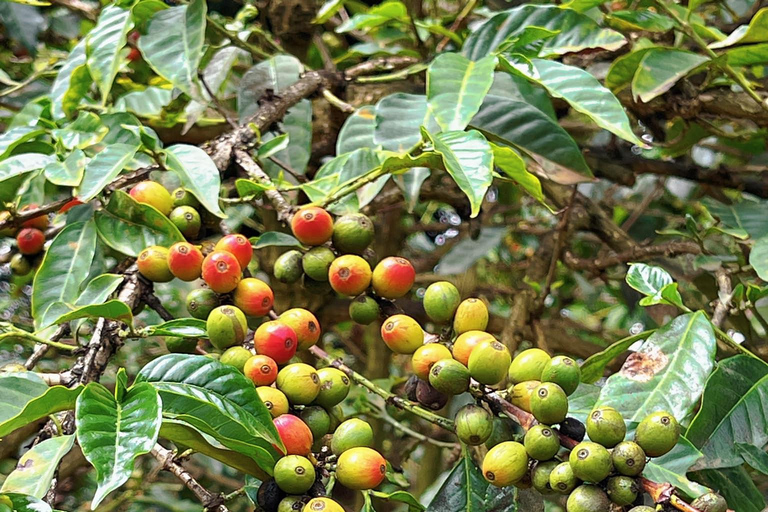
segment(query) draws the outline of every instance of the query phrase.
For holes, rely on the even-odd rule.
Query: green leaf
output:
[[[317,12],[317,13],[313,22],[315,24],[323,24],[331,18],[342,8],[344,4],[344,0],[326,0]]]
[[[735,443],[734,446],[737,452],[749,466],[758,471],[764,475],[768,475],[768,453],[766,453],[764,449],[757,446],[745,443]]]
[[[659,410],[666,410],[680,421],[685,420],[695,408],[703,391],[706,380],[713,368],[716,345],[714,333],[711,324],[702,311],[679,316],[659,329],[646,340],[638,351],[632,354],[625,362],[620,372],[609,377],[601,392],[598,405],[607,405],[616,408],[628,422],[639,422],[649,414]]]
[[[266,186],[258,182],[240,178],[235,181],[235,187],[238,193],[241,198],[250,197],[260,198],[264,192],[264,191],[274,189],[274,186]]]
[[[689,309],[682,303],[682,298],[678,290],[678,283],[669,283],[663,287],[657,294],[650,296],[646,296],[637,303],[642,306],[650,306],[658,304],[666,304],[673,305],[686,312]]]
[[[557,122],[541,111],[527,103],[488,95],[478,114],[471,121],[470,126],[482,132],[490,141],[510,145],[530,156],[537,164],[537,174],[541,174],[559,183],[570,184],[592,181],[592,174],[577,144],[571,137]]]
[[[43,260],[34,277],[31,305],[31,310],[35,319],[39,322],[46,310],[55,302],[73,303],[79,295],[80,287],[88,276],[96,249],[96,227],[93,221],[69,224],[57,235],[45,253]]]
[[[87,38],[82,38],[79,43],[75,46],[61,67],[51,88],[51,97],[52,111],[54,119],[60,119],[66,117],[72,113],[89,89],[92,81],[86,65],[86,48]]]
[[[490,55],[476,62],[472,61],[457,53],[445,53],[437,56],[430,65],[427,71],[427,96],[429,110],[442,131],[452,131],[463,130],[479,109],[485,96],[492,84],[497,60],[495,56]]]
[[[119,97],[115,102],[114,111],[129,112],[144,117],[161,116],[163,109],[173,100],[173,89],[166,87],[151,86],[144,89],[130,92]]]
[[[162,399],[164,417],[182,421],[211,436],[226,447],[253,458],[263,470],[270,474],[279,454],[274,446],[283,447],[282,443],[273,424],[270,414],[258,396],[252,382],[236,369],[207,357],[178,354],[169,354],[153,360],[140,371],[136,382],[150,382],[158,391]]]
[[[132,473],[136,457],[149,452],[156,443],[162,419],[162,406],[159,395],[153,386],[147,383],[140,383],[123,390],[119,378],[114,395],[101,384],[93,382],[87,385],[77,401],[76,414],[76,430],[78,441],[85,457],[95,468],[98,487],[91,503],[91,509],[96,509],[104,497],[127,481]]]
[[[187,5],[180,5],[156,12],[148,25],[147,33],[139,39],[138,46],[144,58],[155,72],[194,99],[199,98],[200,87],[197,73],[203,50],[206,22],[206,2],[202,0],[194,0]]]
[[[703,456],[685,437],[681,437],[677,445],[669,452],[663,456],[649,459],[643,472],[643,477],[659,482],[668,482],[685,493],[691,498],[695,498],[708,491],[708,489],[688,479],[686,475],[690,467]]]
[[[287,113],[278,124],[279,131],[289,134],[289,141],[287,147],[275,154],[274,158],[294,171],[298,174],[304,174],[308,163],[310,159],[312,138],[312,104],[310,100],[304,99],[289,109]],[[269,159],[264,162],[264,168],[270,176],[277,177],[284,173],[283,168]],[[273,132],[268,132],[262,137],[262,141],[268,141],[275,136]]]
[[[719,220],[727,228],[744,230],[751,238],[758,239],[768,235],[768,223],[765,222],[766,203],[747,200],[743,200],[737,203],[727,205],[708,198],[703,201],[705,206],[711,215]]]
[[[0,437],[4,437],[18,428],[57,412],[74,408],[75,402],[83,387],[79,385],[73,388],[58,386],[49,387],[40,377],[31,372],[0,375]]]
[[[119,143],[108,145],[86,164],[84,175],[80,186],[77,190],[78,197],[82,202],[87,202],[95,197],[110,183],[114,180],[131,161],[138,149],[137,145]]]
[[[759,277],[764,281],[768,281],[768,237],[763,237],[756,241],[749,255],[749,262],[752,266]]]
[[[150,326],[147,328],[148,336],[171,336],[197,338],[207,338],[206,320],[192,318],[181,318],[171,320],[155,326]]]
[[[738,355],[720,362],[706,383],[701,408],[691,423],[686,435],[691,442],[701,450],[705,457],[696,465],[695,469],[732,467],[742,464],[743,459],[740,453],[734,449],[734,442],[743,442],[762,447],[768,442],[768,421],[764,412],[768,406],[768,365],[758,359],[744,355]]]
[[[494,165],[502,171],[507,176],[512,179],[529,194],[540,202],[545,202],[540,182],[538,178],[526,169],[525,161],[522,158],[515,150],[508,146],[503,146],[491,143],[494,159]]]
[[[322,202],[333,192],[338,188],[373,170],[381,165],[381,155],[369,148],[362,148],[351,152],[337,156],[324,164],[317,172],[313,181],[301,185],[301,188],[313,202]],[[358,195],[363,192],[359,189],[356,193],[351,193],[330,205],[328,210],[336,214],[353,213],[359,211],[361,203]],[[389,176],[384,175],[367,186],[381,189]]]
[[[498,247],[507,230],[505,227],[483,227],[477,239],[465,238],[460,241],[445,254],[440,260],[434,271],[440,275],[451,275],[460,274],[467,271],[476,261],[486,256],[494,249]]]
[[[12,493],[0,495],[0,504],[2,504],[11,507],[6,509],[15,512],[51,512],[51,507],[46,503],[34,497],[22,494]],[[9,501],[11,505],[7,505]]]
[[[59,324],[82,318],[104,318],[118,320],[130,325],[132,324],[133,318],[131,308],[123,302],[117,299],[113,299],[102,304],[95,304],[72,308],[65,304],[61,303],[56,303],[50,307],[45,316],[50,317],[54,312],[54,308],[57,315],[51,324]],[[45,327],[50,324],[45,323],[40,327]]]
[[[268,90],[272,90],[274,94],[279,94],[298,80],[304,69],[302,64],[296,57],[289,55],[277,55],[269,59],[261,62],[252,67],[244,74],[239,86],[237,101],[239,119],[241,125],[246,124],[259,108],[258,102]]]
[[[616,91],[631,83],[645,55],[658,47],[652,46],[650,47],[643,47],[618,57],[611,64],[604,81],[606,87],[611,90]]]
[[[390,501],[405,503],[408,507],[409,512],[419,511],[418,512],[426,510],[426,508],[412,495],[409,492],[400,490],[388,493],[373,490],[370,494],[374,497]]]
[[[105,105],[112,87],[113,82],[125,58],[120,54],[127,42],[127,34],[133,27],[130,10],[116,5],[108,5],[101,11],[95,27],[88,33],[86,46],[87,64],[91,76],[98,86],[101,95],[102,105]]]
[[[19,145],[31,140],[44,133],[46,131],[37,127],[25,127],[27,126],[13,128],[0,135],[0,160],[5,158]]]
[[[244,52],[240,49],[233,46],[227,46],[218,50],[211,58],[204,70],[202,78],[207,86],[201,89],[201,92],[206,101],[191,101],[185,108],[186,119],[182,133],[186,133],[197,121],[207,108],[211,100],[208,89],[214,92],[214,94],[218,93],[227,79],[233,66],[237,60]]]
[[[123,275],[106,273],[98,276],[92,279],[74,303],[75,306],[79,306],[103,303],[111,294],[115,292],[124,279]]]
[[[97,143],[102,140],[109,130],[102,123],[99,117],[91,112],[80,112],[75,120],[64,127],[64,128],[52,130],[52,134],[65,148],[70,149],[78,148],[82,149]]]
[[[427,508],[429,512],[457,511],[476,512],[485,512],[485,496],[489,485],[469,455],[465,453],[451,472]]]
[[[736,44],[759,43],[768,41],[768,8],[762,8],[752,17],[748,25],[742,25],[735,29],[726,39],[710,44],[708,48],[715,49],[728,47]]]
[[[385,97],[378,102],[375,107],[375,118],[374,143],[381,146],[385,150],[403,153],[410,149],[421,140],[421,127],[425,126],[432,134],[440,130],[428,109],[427,97],[423,95],[396,93]]]
[[[430,169],[423,167],[416,167],[410,169],[404,173],[392,176],[392,179],[403,192],[406,204],[406,208],[409,213],[413,212],[418,202],[421,188],[424,182],[430,175]]]
[[[554,61],[539,59],[531,59],[535,74],[530,74],[529,78],[541,85],[554,97],[566,100],[574,110],[586,115],[599,126],[632,143],[644,148],[650,147],[634,134],[627,115],[618,99],[595,78],[588,72],[576,67],[567,65]],[[525,65],[520,68],[525,71]]]
[[[303,247],[301,243],[295,238],[289,234],[278,232],[265,232],[259,236],[251,239],[254,249],[258,249],[271,246],[288,247]]]
[[[555,36],[545,40],[540,51],[540,56],[545,57],[574,53],[591,48],[601,48],[607,50],[615,50],[627,43],[624,37],[613,30],[601,28],[590,17],[573,10],[551,5],[532,5],[528,4],[498,13],[476,29],[466,40],[463,49],[463,54],[472,60],[478,60],[492,53],[508,40],[531,26],[538,27],[559,32]]]
[[[8,35],[9,39],[13,39],[21,42],[30,53],[34,55],[38,42],[39,34],[45,29],[47,24],[39,9],[30,5],[23,5],[22,3],[10,2],[5,2],[0,5],[0,16],[3,20],[4,30]]]
[[[404,22],[408,21],[408,15],[406,7],[400,0],[388,0],[371,8],[365,13],[357,13],[336,28],[336,33],[343,33],[358,30],[367,30],[381,26],[393,21],[397,21]]]
[[[59,186],[76,187],[82,180],[86,164],[88,160],[83,150],[77,149],[70,153],[63,162],[55,161],[50,163],[45,167],[44,172],[45,178],[52,183]]]
[[[742,467],[735,467],[715,470],[704,470],[695,473],[693,477],[709,487],[716,490],[726,499],[729,509],[740,512],[764,512],[766,505],[764,496],[754,483],[746,469]]]
[[[467,132],[461,131],[454,131],[446,132],[435,135],[424,133],[431,141],[435,149],[442,157],[446,169],[462,191],[467,195],[471,206],[471,217],[477,216],[486,193],[492,182],[493,153],[489,143],[480,132],[473,130]]]
[[[71,450],[75,439],[75,435],[63,435],[47,439],[34,446],[20,458],[15,470],[8,475],[3,483],[0,493],[17,493],[32,496],[39,499],[43,499],[48,491],[55,473],[62,458]]]
[[[196,146],[181,144],[177,144],[166,148],[165,153],[167,167],[176,173],[181,180],[182,186],[193,194],[208,211],[221,218],[227,218],[219,205],[219,192],[221,185],[221,177],[215,164],[206,152]]]
[[[338,156],[361,148],[375,148],[377,145],[374,140],[375,120],[375,107],[371,105],[366,105],[359,108],[351,115],[344,122],[338,136],[336,146],[336,152]]]
[[[664,48],[653,48],[644,55],[632,80],[632,93],[636,101],[647,102],[671,89],[678,80],[708,61],[706,57],[687,51]]]
[[[628,285],[634,289],[647,296],[655,296],[660,295],[662,289],[673,282],[671,275],[661,267],[649,265],[641,263],[630,264],[630,266],[625,279]]]
[[[592,411],[599,398],[601,388],[593,384],[582,382],[568,399],[569,405],[568,416],[575,418],[583,423],[586,423],[587,417]]]
[[[259,147],[257,153],[258,159],[266,159],[278,152],[288,147],[290,140],[289,133],[284,133],[280,135],[262,143]]]
[[[125,255],[136,257],[144,248],[155,245],[169,247],[175,243],[186,240],[175,225],[164,215],[153,207],[136,201],[127,193],[117,190],[111,196],[104,208],[95,212],[95,221],[99,236],[108,246]]]
[[[725,52],[727,63],[732,66],[739,67],[750,66],[758,64],[762,64],[768,62],[768,43],[742,46],[730,49]]]
[[[588,357],[581,365],[581,380],[585,383],[593,383],[598,381],[603,375],[605,367],[616,358],[625,352],[635,343],[646,338],[653,331],[645,331],[645,332],[623,338],[615,342],[608,347]]]
[[[56,161],[55,156],[38,153],[23,153],[0,161],[0,201],[12,201],[16,196],[16,191],[22,183],[24,177],[31,172],[41,169]]]
[[[605,0],[570,0],[559,5],[563,8],[571,9],[580,12],[584,12],[596,7],[605,3]]]
[[[675,24],[674,20],[669,17],[650,10],[642,9],[644,10],[625,10],[613,11],[605,17],[606,22],[614,29],[626,31],[641,31],[661,33],[666,32],[674,28]]]

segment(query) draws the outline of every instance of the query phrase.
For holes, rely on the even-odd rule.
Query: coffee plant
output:
[[[0,512],[100,511],[419,512],[761,512],[768,496],[768,184],[764,176],[768,159],[768,8],[753,0],[581,0],[526,4],[509,0],[101,0],[5,0],[0,12]]]

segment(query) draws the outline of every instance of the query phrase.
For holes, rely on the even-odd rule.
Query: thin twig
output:
[[[448,30],[452,33],[456,34],[460,30],[463,23],[471,13],[477,3],[477,0],[468,0]],[[438,44],[436,48],[436,53],[439,53],[443,51],[445,47],[452,39],[448,36],[444,36],[442,40]]]
[[[212,493],[206,489],[188,472],[175,460],[173,452],[165,448],[158,443],[150,452],[155,458],[162,465],[162,469],[169,471],[177,477],[198,499],[203,505],[206,510],[218,512],[228,512],[227,508],[224,504],[224,499],[222,495]]]

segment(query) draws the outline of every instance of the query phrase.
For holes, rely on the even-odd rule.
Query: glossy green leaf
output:
[[[386,24],[392,21],[397,21],[404,22],[408,20],[408,15],[406,6],[399,0],[388,0],[370,8],[367,12],[357,13],[336,28],[336,33],[343,33],[358,30],[369,30]]]
[[[760,447],[768,443],[768,421],[764,412],[768,406],[768,365],[758,359],[743,355],[738,355],[720,362],[708,380],[704,392],[701,408],[693,420],[686,434],[690,441],[701,450],[705,457],[696,465],[696,469],[729,467],[743,464],[743,457],[734,447],[734,442],[744,442]]]
[[[314,180],[301,186],[301,188],[313,202],[322,202],[342,185],[347,184],[373,170],[381,165],[381,159],[378,153],[369,148],[362,148],[348,153],[340,155],[325,163],[317,172]],[[336,214],[353,213],[358,211],[360,207],[359,194],[362,191],[358,190],[357,193],[351,193],[330,205],[327,209]],[[381,188],[388,177],[384,175],[369,185],[371,186]]]
[[[192,98],[198,98],[200,88],[197,74],[203,50],[206,22],[206,2],[202,0],[194,0],[188,4],[175,6],[155,13],[148,25],[147,33],[139,39],[138,46],[144,58],[156,72]]]
[[[110,247],[124,254],[135,257],[145,248],[154,245],[169,247],[175,243],[185,240],[174,224],[164,215],[153,207],[136,201],[128,194],[118,190],[113,193],[105,207],[95,213],[95,220],[100,238]]]
[[[156,443],[162,419],[162,406],[159,395],[153,386],[147,383],[139,383],[125,390],[118,379],[115,395],[99,383],[89,383],[78,398],[75,416],[77,439],[85,457],[96,469],[97,490],[91,502],[91,509],[96,509],[104,497],[127,481],[132,473],[136,457],[149,452]]]
[[[98,276],[92,279],[87,285],[83,291],[75,301],[74,305],[79,306],[103,303],[111,294],[115,292],[124,279],[123,275],[106,273]]]
[[[656,48],[655,45],[650,47],[643,47],[618,57],[612,62],[604,80],[605,85],[609,90],[617,91],[625,86],[630,85],[645,55]]]
[[[344,0],[326,0],[318,10],[313,23],[318,24],[322,24],[326,22],[331,18],[342,8],[344,4]]]
[[[440,130],[428,109],[427,97],[423,95],[400,93],[395,93],[384,98],[375,105],[375,118],[374,143],[381,146],[386,150],[401,153],[406,152],[421,140],[421,127],[425,126],[432,134]]]
[[[6,158],[18,145],[31,140],[44,133],[46,131],[38,127],[28,127],[27,126],[9,129],[0,135],[0,160]]]
[[[593,384],[582,382],[568,399],[569,405],[568,416],[575,418],[583,423],[585,423],[588,416],[594,408],[599,398],[601,388]]]
[[[440,260],[434,271],[440,275],[451,275],[460,274],[467,271],[472,265],[480,259],[486,256],[494,249],[498,247],[507,230],[502,227],[484,227],[481,230],[477,239],[466,238],[461,240],[446,253]]]
[[[15,493],[8,493],[6,494],[0,494],[0,505],[5,505],[10,508],[5,509],[12,512],[51,512],[51,507],[43,501],[37,498],[28,495]]]
[[[120,300],[114,299],[101,304],[86,305],[74,308],[62,303],[56,303],[50,307],[45,316],[50,317],[55,312],[57,315],[52,323],[59,324],[82,318],[104,318],[122,321],[127,324],[132,324],[133,318],[132,312],[129,306]]]
[[[768,41],[768,8],[762,8],[757,13],[752,16],[748,25],[742,25],[735,29],[726,39],[710,44],[709,47],[713,49],[724,48],[732,46],[736,44],[759,43]]]
[[[375,119],[375,106],[367,105],[359,108],[350,116],[344,122],[338,136],[336,146],[336,153],[339,155],[362,148],[373,148],[378,144],[374,141]]]
[[[266,159],[278,152],[288,147],[290,140],[289,133],[284,133],[282,134],[262,143],[257,150],[257,155],[259,159]]]
[[[421,188],[425,180],[429,177],[431,172],[429,168],[421,167],[414,167],[403,173],[391,177],[392,179],[402,191],[404,196],[407,211],[412,213],[418,202]]]
[[[251,240],[253,244],[254,249],[258,249],[271,246],[290,247],[302,247],[302,244],[295,238],[289,234],[278,232],[266,232]]]
[[[760,490],[755,484],[746,469],[742,467],[733,467],[714,470],[710,469],[696,472],[692,478],[711,488],[716,490],[726,499],[729,509],[739,512],[764,512],[766,507],[766,500]]]
[[[0,437],[4,437],[18,428],[57,412],[74,408],[77,397],[83,389],[80,385],[73,388],[58,386],[49,387],[40,377],[31,372],[25,372],[0,375]]]
[[[531,26],[539,27],[558,32],[555,36],[544,41],[540,53],[542,57],[561,55],[568,53],[574,53],[591,48],[601,48],[607,50],[615,50],[627,43],[624,37],[616,31],[599,27],[596,22],[589,17],[574,10],[551,5],[533,5],[527,4],[498,13],[476,29],[466,40],[463,49],[464,55],[473,60],[478,60],[492,53],[509,39]]]
[[[263,470],[271,474],[273,466],[279,455],[274,446],[282,447],[282,443],[272,422],[271,416],[259,397],[251,381],[236,369],[207,357],[178,354],[169,354],[155,359],[143,368],[137,377],[137,382],[150,382],[158,391],[162,399],[164,417],[186,422],[202,432],[213,437],[226,447],[253,458]]]
[[[707,488],[688,479],[686,475],[689,469],[702,457],[702,453],[693,446],[687,438],[681,437],[677,445],[669,452],[662,457],[652,458],[648,461],[643,472],[643,477],[659,482],[668,482],[683,492],[691,498],[695,498],[708,491]]]
[[[86,93],[92,82],[90,75],[86,66],[86,48],[87,38],[83,38],[73,49],[61,67],[51,88],[51,95],[52,112],[55,119],[60,119],[70,115]]]
[[[90,272],[90,267],[96,252],[96,227],[93,221],[69,224],[57,235],[45,253],[43,260],[34,277],[31,305],[31,309],[35,319],[39,322],[46,310],[55,302],[73,303],[79,295],[80,288]]]
[[[499,169],[507,176],[512,179],[529,194],[540,202],[544,203],[544,198],[540,182],[538,178],[526,169],[525,161],[515,150],[508,146],[499,145],[491,143],[494,159],[494,166]]]
[[[128,32],[133,28],[130,9],[126,9],[116,5],[108,5],[102,9],[95,27],[88,33],[86,46],[87,64],[91,76],[99,88],[102,104],[106,104],[114,80],[123,62],[122,51],[126,44]]]
[[[633,97],[637,100],[647,102],[671,89],[678,80],[708,61],[706,57],[690,52],[681,50],[664,48],[655,48],[645,53],[631,82]]]
[[[708,198],[703,201],[710,214],[719,220],[725,228],[744,230],[751,238],[758,239],[768,235],[768,225],[765,221],[766,204],[762,202],[758,202],[750,200],[745,200],[732,204],[725,204]]]
[[[752,66],[752,65],[768,63],[768,43],[758,44],[734,47],[725,52],[726,58],[729,65],[737,67]]]
[[[605,18],[608,25],[615,29],[626,31],[666,32],[674,28],[675,24],[674,20],[670,17],[647,9],[639,9],[637,10],[623,10],[613,11]]]
[[[206,86],[201,89],[201,94],[206,101],[191,101],[185,108],[186,119],[182,133],[186,133],[197,121],[205,111],[211,100],[208,88],[216,95],[227,80],[232,68],[239,56],[243,55],[244,51],[233,46],[225,46],[217,51],[211,58],[203,71],[202,76]]]
[[[642,333],[626,337],[615,342],[606,348],[588,357],[581,365],[581,376],[582,382],[589,383],[597,382],[603,375],[606,366],[616,358],[628,350],[630,346],[639,341],[643,340],[650,335],[652,331],[646,331]]]
[[[485,497],[489,485],[476,465],[468,454],[464,454],[449,475],[427,508],[428,512],[456,511],[477,512],[485,512]]]
[[[0,201],[12,201],[16,196],[16,192],[25,177],[31,172],[44,168],[56,161],[55,156],[38,153],[23,153],[0,161]]]
[[[657,294],[646,296],[637,303],[642,306],[650,306],[658,304],[668,304],[673,305],[686,312],[687,308],[683,303],[681,296],[678,289],[678,283],[669,283],[661,288],[661,289]]]
[[[81,182],[88,159],[83,151],[79,149],[75,149],[63,162],[55,161],[48,164],[44,170],[44,174],[47,180],[59,186],[76,187]]]
[[[768,454],[764,449],[754,445],[745,443],[735,443],[734,447],[748,465],[764,475],[768,475]]]
[[[262,196],[264,191],[267,190],[274,189],[274,187],[269,187],[255,181],[240,178],[235,181],[235,187],[238,193],[241,198],[250,197],[254,197],[258,198]]]
[[[491,55],[477,61],[472,61],[457,53],[444,53],[434,58],[427,71],[427,97],[429,110],[442,131],[450,131],[463,130],[479,109],[492,83],[497,60],[495,56]]]
[[[620,372],[609,377],[601,392],[598,404],[615,407],[628,422],[639,422],[649,414],[659,410],[666,410],[681,422],[692,413],[703,391],[706,380],[714,366],[716,343],[711,323],[702,311],[679,316],[660,328],[646,340],[638,351],[633,353],[625,362]]]
[[[373,490],[375,491],[371,491],[371,496],[389,501],[392,501],[407,504],[409,512],[418,512],[426,510],[425,508],[413,495],[406,491],[382,492]]]
[[[303,175],[310,159],[312,139],[312,104],[310,100],[304,99],[289,109],[287,113],[278,124],[279,131],[289,134],[289,141],[287,147],[277,152],[273,157],[282,164],[287,166],[297,174]],[[272,177],[276,177],[286,173],[281,166],[270,160],[263,161],[265,171]],[[270,132],[262,136],[262,141],[268,141],[275,137],[274,133]]]
[[[81,149],[97,143],[107,134],[108,128],[103,125],[99,117],[93,113],[89,112],[80,112],[75,120],[67,125],[63,128],[52,130],[52,134],[65,148],[70,149],[77,148]]]
[[[130,92],[119,97],[115,102],[115,111],[120,111],[129,112],[144,117],[150,117],[162,115],[163,108],[169,104],[173,98],[173,92],[171,88],[165,87],[150,86],[144,89]]]
[[[661,290],[666,286],[673,282],[671,275],[661,267],[640,263],[630,264],[630,266],[625,279],[628,285],[634,289],[647,296],[660,296]]]
[[[107,146],[86,164],[84,175],[80,186],[77,190],[78,197],[81,201],[86,202],[94,198],[126,168],[133,158],[138,149],[137,145],[117,143]]]
[[[148,336],[170,336],[196,338],[207,338],[206,321],[193,318],[181,318],[171,320],[155,326],[149,326],[147,329]]]
[[[469,199],[472,217],[477,216],[486,193],[492,182],[493,153],[487,140],[479,131],[471,130],[467,132],[461,131],[442,132],[436,135],[427,134],[436,150],[442,157],[446,170]]]
[[[40,499],[44,498],[49,489],[60,461],[71,449],[75,440],[75,435],[63,435],[45,440],[34,446],[21,456],[15,469],[7,476],[0,489],[0,493],[14,493],[25,494]]]
[[[175,172],[181,180],[183,187],[192,193],[208,211],[221,218],[227,217],[219,206],[219,190],[221,186],[221,179],[219,171],[213,161],[206,152],[195,146],[184,144],[176,144],[165,149],[166,163],[169,169]]]
[[[272,90],[274,94],[278,94],[297,81],[304,68],[300,61],[296,57],[289,55],[277,55],[269,59],[261,62],[252,67],[244,74],[239,86],[237,101],[239,119],[241,125],[246,124],[259,108],[258,102],[268,90]]]
[[[570,0],[559,5],[563,8],[574,10],[580,12],[584,12],[603,4],[607,1],[605,0]]]

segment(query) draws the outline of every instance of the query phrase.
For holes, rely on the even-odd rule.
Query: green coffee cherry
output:
[[[328,367],[317,370],[317,374],[320,382],[320,388],[314,403],[323,407],[329,410],[344,400],[348,394],[350,389],[350,381],[346,374],[335,368]]]
[[[632,504],[637,498],[639,489],[637,483],[633,478],[626,476],[616,476],[608,479],[606,486],[606,491],[609,498],[612,502],[618,505],[623,506]]]
[[[378,303],[372,298],[366,295],[361,295],[350,302],[349,309],[349,317],[355,322],[362,325],[368,325],[377,320],[380,314],[380,309]]]
[[[301,277],[303,273],[302,262],[302,254],[297,250],[290,250],[279,256],[275,261],[273,271],[275,278],[282,283],[291,284],[297,282]]]
[[[674,416],[670,413],[663,411],[659,411],[651,414],[641,421],[635,433],[635,440],[649,457],[659,457],[669,452],[676,445],[680,435],[680,427]]]
[[[241,346],[236,346],[228,348],[221,356],[220,362],[235,367],[241,372],[243,372],[245,362],[253,356],[251,351]]]
[[[308,406],[299,412],[299,416],[307,425],[311,431],[314,439],[317,440],[321,438],[330,432],[331,424],[331,419],[329,414],[323,407],[317,406]]]
[[[546,352],[540,349],[535,348],[523,351],[514,358],[509,368],[508,373],[509,380],[514,384],[526,381],[541,381],[541,377],[545,366],[550,362],[551,358]]]
[[[499,487],[504,487],[520,481],[528,473],[528,457],[523,444],[511,441],[501,443],[490,449],[483,460],[482,471],[485,479],[493,485]]]
[[[362,254],[374,239],[374,225],[370,218],[363,214],[357,213],[340,216],[334,223],[332,239],[334,248],[342,254]]]
[[[645,467],[646,463],[646,454],[637,443],[630,441],[624,441],[615,446],[612,452],[612,461],[617,472],[623,475],[630,476],[637,476],[641,474]]]
[[[556,356],[545,364],[542,370],[541,379],[544,382],[553,382],[559,385],[569,397],[575,391],[579,384],[581,375],[579,365],[572,358],[564,356]]]
[[[170,214],[169,217],[171,221],[187,239],[196,239],[201,229],[201,218],[199,213],[194,208],[187,206],[180,206],[173,209]]]
[[[170,353],[178,353],[191,354],[195,353],[198,342],[198,340],[193,338],[175,337],[166,337],[165,340],[166,347]]]
[[[562,422],[566,417],[568,410],[568,400],[564,391],[556,384],[546,382],[537,386],[531,396],[530,401],[531,412],[539,422],[550,425]]]
[[[453,359],[443,359],[435,363],[430,370],[429,377],[429,384],[439,392],[449,395],[458,395],[468,390],[470,378],[469,370],[459,362]]]
[[[579,479],[575,476],[569,462],[562,462],[555,467],[550,474],[550,488],[556,492],[563,494],[568,494],[580,483]]]
[[[311,249],[302,256],[302,266],[305,274],[313,280],[321,282],[328,282],[328,273],[330,266],[335,259],[335,255],[329,248],[320,246]]]
[[[304,508],[303,497],[301,496],[288,496],[281,500],[277,508],[277,512],[300,512]]]
[[[357,418],[351,418],[341,423],[334,431],[331,443],[331,450],[337,456],[346,451],[352,448],[361,447],[373,447],[373,431],[369,423]]]
[[[243,343],[247,330],[247,323],[245,315],[239,308],[229,305],[216,307],[208,317],[206,323],[207,334],[212,345],[219,350],[223,350],[234,345]]]
[[[557,453],[560,447],[559,437],[551,428],[545,425],[539,424],[529,429],[524,438],[524,445],[529,456],[534,459],[541,461],[552,459]]]
[[[177,188],[172,192],[173,206],[175,207],[186,206],[194,208],[198,208],[201,206],[199,202],[195,196],[190,192],[182,188]]]
[[[595,485],[581,485],[572,491],[567,501],[566,508],[567,512],[606,512],[610,510],[610,501],[605,492]]]
[[[596,443],[585,441],[574,447],[569,456],[569,462],[575,476],[585,482],[598,483],[605,479],[610,473],[612,469],[611,455],[605,447]]]
[[[466,444],[476,446],[486,442],[491,435],[494,426],[493,417],[485,408],[476,405],[470,404],[461,408],[457,413],[455,417],[455,426],[457,437]]]
[[[460,294],[456,286],[449,282],[444,281],[431,284],[426,290],[423,300],[423,305],[426,312],[430,319],[437,323],[444,323],[452,319],[455,312],[461,300]]]
[[[314,483],[316,475],[314,467],[310,461],[305,457],[294,455],[288,455],[278,460],[274,467],[274,478],[280,489],[289,494],[302,494],[310,489]]]
[[[495,385],[503,380],[511,363],[511,357],[509,351],[504,345],[497,341],[492,340],[482,342],[475,347],[470,354],[468,364],[468,368],[471,376],[480,383],[488,385]]]
[[[304,363],[294,363],[286,366],[279,371],[276,382],[276,387],[285,394],[291,404],[295,404],[303,405],[310,404],[318,396],[320,389],[320,378],[314,367]]]
[[[623,441],[626,433],[626,426],[622,415],[614,408],[605,406],[601,406],[593,410],[587,418],[586,427],[587,434],[591,440],[600,444],[610,449],[622,441]]]
[[[553,494],[555,491],[550,486],[550,477],[553,470],[558,465],[557,461],[538,462],[531,472],[531,478],[533,487],[543,495]]]
[[[210,314],[212,310],[219,306],[220,303],[217,294],[210,289],[206,288],[201,288],[199,289],[195,289],[189,292],[186,301],[187,310],[192,317],[199,319],[206,320]]]
[[[701,512],[726,512],[728,507],[725,499],[717,493],[711,492],[703,495],[695,499],[691,504],[691,506]]]

